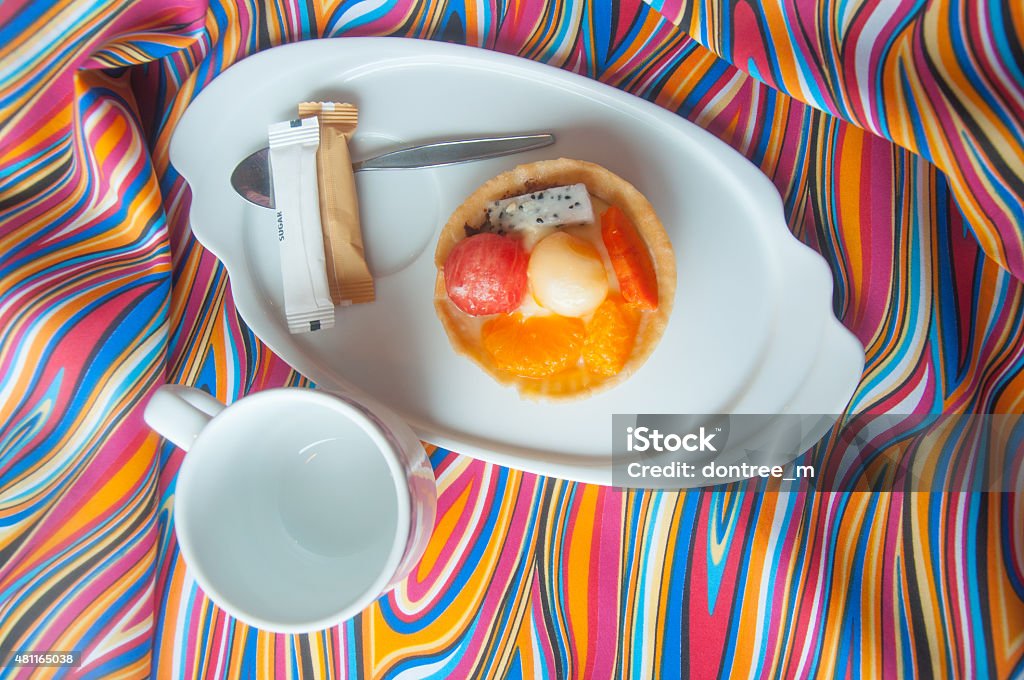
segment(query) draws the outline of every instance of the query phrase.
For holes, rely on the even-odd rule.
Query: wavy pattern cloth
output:
[[[777,184],[792,232],[823,255],[835,273],[835,311],[866,347],[867,364],[850,411],[1024,413],[1024,190],[1022,6],[1018,3],[798,1],[755,3],[602,1],[216,0],[6,0],[0,7],[0,648],[78,649],[85,663],[67,676],[188,678],[311,677],[461,678],[764,677],[1024,677],[1024,499],[1015,494],[769,493],[755,483],[684,493],[624,492],[519,473],[441,450],[431,451],[440,490],[438,528],[420,566],[400,587],[353,621],[318,635],[274,637],[235,623],[205,599],[179,557],[170,512],[181,454],[148,431],[140,417],[147,395],[165,381],[199,385],[227,402],[253,390],[305,381],[257,340],[235,312],[224,269],[188,232],[189,191],[167,160],[169,137],[188,102],[223,69],[256,50],[311,37],[394,35],[467,43],[571,69],[655,102],[711,131],[756,163]],[[0,676],[29,677],[29,669],[2,668]]]

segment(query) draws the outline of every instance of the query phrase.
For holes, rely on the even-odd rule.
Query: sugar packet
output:
[[[299,117],[316,116],[319,122],[320,146],[317,154],[321,219],[326,258],[328,280],[332,298],[336,304],[372,302],[375,298],[374,282],[365,258],[354,175],[348,144],[358,124],[358,108],[351,104],[324,102],[302,102],[298,106]]]
[[[335,310],[331,299],[326,271],[317,182],[316,152],[319,146],[319,124],[315,116],[307,119],[287,121],[270,125],[268,131],[273,187],[276,210],[276,225],[284,292],[284,309],[290,333],[308,332],[333,327]]]

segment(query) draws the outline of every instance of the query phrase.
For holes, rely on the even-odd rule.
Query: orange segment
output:
[[[657,278],[652,259],[643,238],[623,211],[616,206],[611,206],[601,218],[601,228],[602,238],[618,280],[620,291],[626,301],[643,310],[656,310],[658,306],[658,287]]]
[[[585,365],[593,373],[608,377],[619,374],[632,352],[640,319],[640,311],[610,297],[600,305],[587,325],[582,354]]]
[[[553,375],[577,363],[580,357],[584,334],[584,323],[579,319],[553,315],[524,318],[521,314],[517,313],[496,317],[485,324],[482,333],[484,347],[500,370],[522,377],[541,378]]]

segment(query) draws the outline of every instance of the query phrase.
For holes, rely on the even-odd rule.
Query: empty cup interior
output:
[[[399,467],[380,450],[386,444],[379,430],[355,418],[350,406],[319,392],[295,390],[282,397],[283,391],[255,394],[232,406],[206,427],[187,456],[179,478],[176,524],[183,555],[212,599],[235,616],[261,627],[283,631],[322,628],[338,620],[339,614],[354,615],[384,590],[400,559],[408,531],[408,493]]]

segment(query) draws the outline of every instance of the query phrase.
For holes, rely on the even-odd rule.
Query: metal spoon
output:
[[[382,154],[353,164],[353,171],[384,169],[407,169],[440,166],[492,158],[541,148],[554,143],[555,139],[552,134],[527,135],[484,138],[452,141],[413,146]],[[263,148],[242,160],[233,171],[230,180],[233,187],[239,195],[255,205],[270,208],[274,207],[268,148]]]

